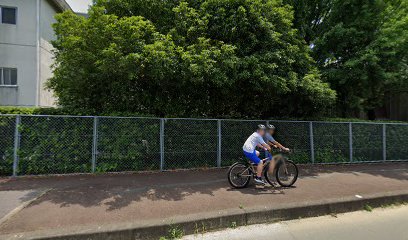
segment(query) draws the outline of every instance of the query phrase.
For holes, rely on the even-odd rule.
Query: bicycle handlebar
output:
[[[270,152],[269,150],[270,153],[274,152],[285,153],[293,153],[293,149],[289,149],[289,151],[284,151],[283,149],[279,148],[277,149],[271,148]]]

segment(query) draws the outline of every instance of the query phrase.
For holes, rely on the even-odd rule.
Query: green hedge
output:
[[[13,149],[14,144],[15,122],[15,118],[13,117],[0,117],[0,176],[3,175],[11,175],[12,173],[13,158],[14,148]]]
[[[75,115],[79,115],[80,114],[76,114],[72,111],[68,111],[64,109],[60,108],[46,108],[26,107],[16,107],[0,106],[0,114],[14,114],[35,115],[67,115],[71,114]]]
[[[0,114],[13,114],[36,115],[62,115],[85,116],[109,116],[148,117],[159,117],[153,115],[137,113],[133,112],[111,112],[107,113],[99,112],[93,112],[79,111],[75,109],[64,108],[50,107],[22,107],[4,106],[0,106]],[[354,118],[296,118],[283,118],[275,117],[269,121],[311,121],[334,122],[356,122],[379,123],[408,123],[407,121],[381,120],[369,120]],[[169,118],[177,117],[178,116],[165,116]],[[244,120],[250,120],[249,118]]]
[[[85,111],[79,111],[75,109],[64,108],[50,107],[20,107],[4,106],[0,106],[0,114],[10,114],[33,115],[61,115],[84,116],[113,116],[146,117],[155,117],[152,115],[143,114],[132,112],[109,112],[109,113]]]

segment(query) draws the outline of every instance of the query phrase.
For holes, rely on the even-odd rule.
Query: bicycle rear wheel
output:
[[[298,176],[298,169],[295,163],[289,160],[284,160],[284,162],[280,162],[277,167],[275,174],[276,179],[279,184],[283,187],[289,187],[293,185],[297,180]]]
[[[250,180],[252,174],[248,165],[241,163],[238,162],[233,164],[230,168],[228,172],[228,180],[231,186],[235,188],[243,188],[247,186],[249,184]]]

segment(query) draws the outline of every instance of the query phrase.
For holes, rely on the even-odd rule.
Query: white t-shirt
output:
[[[265,143],[262,137],[258,132],[253,132],[255,133],[251,134],[245,142],[243,146],[243,150],[248,153],[253,153],[255,149],[258,144],[265,144]]]

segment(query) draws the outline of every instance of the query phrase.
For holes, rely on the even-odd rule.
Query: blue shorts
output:
[[[268,160],[272,160],[273,156],[272,155],[269,151],[265,150],[265,158],[268,158]]]
[[[245,151],[243,151],[243,152],[245,156],[246,157],[251,161],[256,164],[259,164],[261,160],[257,155],[256,152],[256,150],[254,150],[253,153],[249,153]]]

